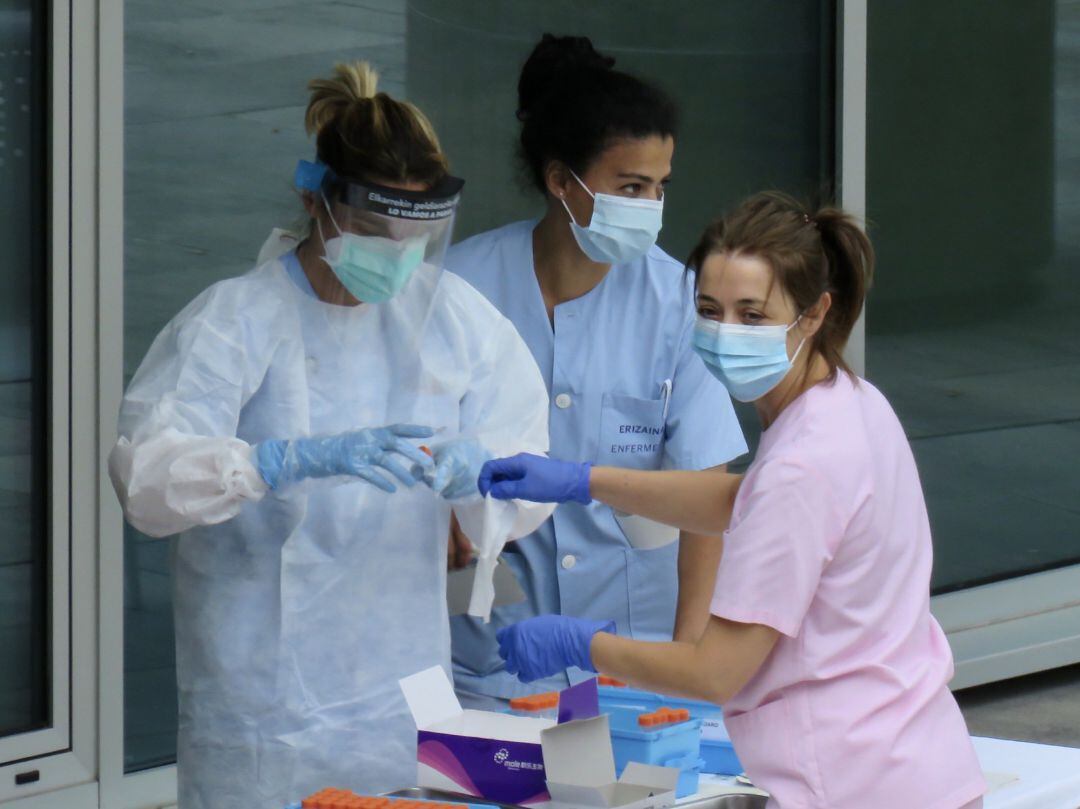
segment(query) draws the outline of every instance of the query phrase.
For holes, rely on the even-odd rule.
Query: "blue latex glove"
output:
[[[430,468],[434,465],[431,458],[405,439],[430,437],[434,432],[427,426],[399,424],[381,428],[366,428],[330,436],[305,438],[293,440],[271,440],[260,443],[256,449],[256,463],[262,477],[273,490],[283,484],[305,479],[345,475],[356,476],[387,492],[394,492],[397,486],[377,469],[386,470],[407,486],[413,485],[417,480],[395,456],[400,455],[422,467]]]
[[[484,464],[480,473],[479,486],[481,494],[502,500],[517,499],[539,502],[565,503],[571,501],[587,504],[592,500],[589,488],[591,464],[565,461],[524,453],[512,457],[493,460]]]
[[[590,649],[593,636],[599,631],[615,633],[615,622],[597,621],[562,615],[543,615],[522,621],[499,630],[497,634],[500,655],[506,663],[506,670],[524,683],[558,674],[572,665],[587,671],[596,672],[591,660]]]
[[[413,467],[412,472],[417,479],[422,479],[437,493],[448,499],[456,499],[470,495],[479,495],[478,480],[481,468],[485,462],[491,459],[491,455],[478,441],[471,439],[462,439],[430,447],[435,467],[424,468],[418,465]]]

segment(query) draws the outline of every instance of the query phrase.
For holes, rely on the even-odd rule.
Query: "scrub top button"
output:
[[[561,562],[562,567],[566,570],[572,569],[576,564],[577,560],[575,556],[567,554],[569,555],[564,556]]]
[[[566,409],[570,407],[572,402],[570,395],[563,393],[556,396],[555,401],[556,406],[561,409]]]

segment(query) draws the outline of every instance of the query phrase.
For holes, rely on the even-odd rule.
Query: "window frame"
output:
[[[117,438],[117,418],[123,393],[124,287],[124,0],[98,0],[99,13],[98,97],[100,143],[98,150],[98,194],[94,206],[98,213],[98,252],[96,304],[93,316],[96,326],[97,388],[97,512],[99,543],[98,592],[100,650],[98,703],[99,707],[98,741],[100,750],[100,809],[136,809],[166,805],[176,802],[176,764],[129,774],[125,773],[124,678],[124,537],[122,512],[107,473],[108,455]]]
[[[75,310],[80,276],[92,278],[94,255],[74,211],[79,209],[79,197],[89,190],[78,164],[94,146],[79,140],[84,131],[77,107],[78,68],[84,66],[86,38],[76,32],[94,29],[93,8],[87,3],[77,7],[73,0],[53,0],[47,6],[47,120],[45,126],[48,231],[46,257],[49,276],[47,295],[49,344],[47,348],[49,407],[47,444],[49,499],[48,512],[51,727],[0,738],[0,802],[11,800],[16,807],[54,804],[57,793],[68,796],[63,805],[72,809],[97,805],[96,750],[94,734],[96,633],[93,604],[95,586],[96,500],[78,469],[93,458],[80,453],[95,440],[95,428],[78,405],[93,404],[96,380],[77,365],[78,321],[68,313]],[[16,776],[37,771],[36,781],[16,786]]]

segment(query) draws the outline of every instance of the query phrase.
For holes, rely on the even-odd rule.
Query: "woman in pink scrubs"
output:
[[[643,472],[523,456],[489,462],[480,478],[481,489],[491,495],[545,501],[596,500],[695,532],[724,534],[725,546],[707,628],[698,643],[649,643],[616,636],[608,624],[560,615],[535,617],[501,631],[500,649],[510,671],[527,681],[573,665],[605,672],[643,688],[723,703],[727,727],[748,775],[772,796],[771,809],[952,809],[981,807],[985,783],[962,716],[947,686],[954,670],[949,646],[928,605],[932,550],[926,507],[912,453],[896,414],[879,391],[848,369],[841,352],[862,309],[874,262],[871,245],[852,217],[832,207],[810,212],[785,195],[759,194],[708,228],[688,262],[697,279],[696,351],[736,399],[754,402],[765,431],[746,478],[712,472]]]

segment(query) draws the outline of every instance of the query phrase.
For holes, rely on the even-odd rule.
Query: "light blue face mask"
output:
[[[325,252],[323,259],[331,268],[344,287],[360,301],[370,303],[384,303],[401,291],[424,259],[429,234],[411,237],[399,241],[385,237],[360,235],[341,231],[324,197],[324,204],[339,235],[328,240],[323,238]],[[322,228],[315,219],[321,236]]]
[[[721,381],[732,397],[741,402],[751,402],[761,398],[776,387],[789,372],[805,341],[801,341],[794,355],[789,359],[787,353],[787,334],[800,320],[801,316],[788,326],[775,325],[753,326],[718,322],[699,316],[695,328],[693,340],[694,349],[714,376]]]
[[[594,262],[616,264],[633,260],[642,256],[654,245],[662,226],[663,201],[631,198],[599,193],[594,195],[577,175],[571,171],[572,176],[594,200],[592,217],[588,227],[583,227],[577,224],[565,200],[561,200],[570,218],[570,225],[576,240],[584,254]]]

